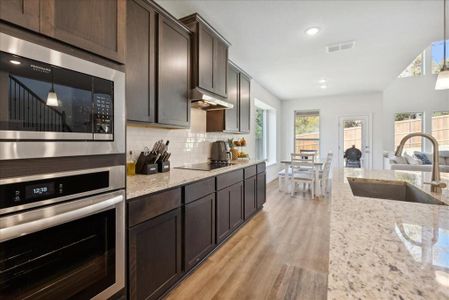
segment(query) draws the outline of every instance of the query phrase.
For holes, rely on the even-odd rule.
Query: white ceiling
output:
[[[366,92],[371,91],[381,91],[412,61],[415,56],[433,41],[442,38],[442,0],[381,0],[375,1],[363,0],[341,1],[337,0],[317,1],[228,1],[156,0],[160,5],[179,18],[195,12],[199,13],[227,39],[232,43],[229,54],[232,60],[248,72],[258,82],[282,100],[329,95]],[[354,49],[328,54],[325,50],[326,45],[355,39],[356,45]],[[322,30],[316,37],[307,37],[303,31],[310,26],[319,26]],[[328,79],[328,88],[324,90],[320,89],[318,81],[322,78]]]

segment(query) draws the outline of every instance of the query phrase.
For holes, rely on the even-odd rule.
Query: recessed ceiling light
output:
[[[313,36],[317,34],[318,32],[319,34],[320,28],[316,27],[311,27],[307,29],[306,29],[305,33],[310,36]]]
[[[17,65],[20,65],[22,63],[20,61],[14,60],[10,60],[10,63]]]
[[[327,89],[327,85],[324,84],[319,87],[322,89]]]
[[[324,84],[328,81],[326,79],[322,79],[320,80],[319,81],[320,84]]]

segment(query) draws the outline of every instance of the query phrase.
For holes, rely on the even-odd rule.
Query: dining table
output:
[[[319,190],[321,192],[320,193],[316,195],[320,196],[322,192],[321,189],[317,189],[317,187],[319,188],[319,172],[324,164],[324,161],[320,159],[315,159],[313,162],[313,166],[315,169],[315,174],[316,178],[315,183],[315,191]],[[291,160],[281,160],[281,164],[285,165],[284,166],[285,171],[284,175],[285,173],[288,177],[289,171],[289,169],[291,165]],[[286,192],[288,192],[288,187],[287,189],[283,191]],[[287,181],[287,176],[286,179]]]

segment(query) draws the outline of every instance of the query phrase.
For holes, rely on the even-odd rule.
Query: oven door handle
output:
[[[114,206],[124,200],[123,195],[116,196],[97,203],[91,204],[72,210],[28,222],[10,226],[0,229],[0,242],[2,242],[16,238],[52,227],[88,216],[102,211]]]

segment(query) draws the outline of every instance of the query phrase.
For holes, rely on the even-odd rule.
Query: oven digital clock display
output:
[[[51,183],[46,183],[31,185],[25,187],[25,197],[27,200],[47,196],[53,195],[55,191],[55,186],[54,182],[49,182]]]

